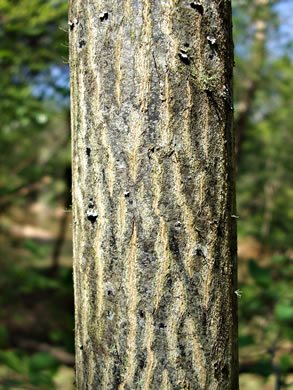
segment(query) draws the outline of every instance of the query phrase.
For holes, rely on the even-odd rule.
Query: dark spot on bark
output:
[[[170,249],[175,255],[179,255],[179,243],[178,243],[176,231],[172,230],[171,229],[169,233]]]
[[[130,196],[130,192],[125,192],[124,195],[126,198]]]
[[[113,228],[111,231],[111,236],[109,241],[110,245],[114,252],[115,252],[117,248],[115,234],[114,236]],[[112,261],[118,260],[117,259],[117,257],[112,257]]]
[[[108,289],[110,290],[107,290],[107,294],[108,296],[112,295],[112,290]]]
[[[180,52],[178,55],[181,61],[186,65],[190,65],[191,62],[190,59],[189,59],[187,54],[183,52]]]
[[[206,316],[206,312],[204,311],[203,310],[201,320],[202,328],[204,335],[206,332],[206,327],[207,323]]]
[[[115,383],[115,388],[119,389],[118,388],[121,383],[122,383],[121,376],[121,372],[120,368],[121,366],[121,362],[119,361],[114,361],[113,370],[113,376]]]
[[[155,147],[154,146],[148,149],[148,154],[149,160],[151,158],[151,154],[153,154],[155,150]]]
[[[190,7],[200,13],[200,15],[203,15],[203,9],[204,11],[202,4],[198,1],[194,1],[190,3]]]
[[[229,376],[229,368],[227,364],[225,364],[221,371],[223,376],[226,378]]]
[[[94,204],[92,203],[91,202],[88,206],[89,209],[93,209],[94,208]]]
[[[86,154],[89,158],[91,154],[91,150],[88,146],[86,149]]]
[[[144,313],[141,309],[139,312],[139,316],[142,318],[144,318]]]
[[[196,255],[199,256],[203,256],[203,254],[201,250],[202,249],[196,249]]]
[[[86,41],[84,40],[80,40],[79,43],[79,48],[83,48],[86,44]]]
[[[164,323],[160,323],[159,326],[160,329],[162,329],[166,327]]]
[[[103,180],[105,183],[106,180],[105,171],[106,170],[102,169],[102,174]]]
[[[107,319],[112,320],[114,316],[114,313],[110,311],[107,311],[106,315]]]
[[[216,41],[214,40],[208,39],[208,42],[213,53],[211,53],[210,58],[213,58],[214,54],[216,54],[216,50],[218,49],[218,45]]]
[[[133,204],[133,200],[129,200],[129,204],[132,205]]]
[[[82,350],[84,349],[83,345],[79,345],[79,349]]]
[[[102,12],[99,16],[99,17],[102,22],[106,20],[108,20],[108,12]]]
[[[72,31],[73,30],[75,26],[74,23],[71,22],[70,25],[70,31]]]
[[[166,279],[166,283],[169,290],[172,286],[173,282],[170,274],[169,274]]]
[[[219,366],[218,362],[214,362],[216,363],[213,363],[214,371],[216,379],[220,380],[219,379],[219,372],[220,374],[219,370]]]
[[[185,346],[181,344],[179,344],[180,355],[183,357],[187,356],[186,355],[185,350]]]
[[[145,359],[143,358],[142,357],[139,361],[139,366],[142,370],[145,366]]]
[[[97,215],[87,215],[87,219],[92,223],[95,223],[97,218]]]
[[[219,223],[219,225],[217,229],[218,233],[218,237],[223,237],[224,236],[222,227]]]
[[[180,228],[181,227],[181,223],[179,221],[174,224],[175,228]]]
[[[187,41],[185,44],[184,42],[184,47],[188,48],[190,45]],[[175,145],[176,145],[176,144],[175,143]]]

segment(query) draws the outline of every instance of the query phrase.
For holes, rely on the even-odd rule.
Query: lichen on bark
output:
[[[78,389],[116,389],[120,390],[147,389],[237,390],[237,347],[236,242],[234,181],[234,139],[232,129],[232,83],[233,49],[231,34],[231,9],[229,0],[197,1],[175,0],[103,0],[95,1],[69,0],[69,11],[73,185],[73,229],[76,339],[76,381]]]

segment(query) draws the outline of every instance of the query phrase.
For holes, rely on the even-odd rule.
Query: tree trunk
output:
[[[232,116],[232,84],[233,48],[231,34],[231,12],[229,0],[186,1],[182,0],[115,0],[99,1],[69,0],[69,11],[73,163],[73,220],[76,339],[76,375],[77,389],[104,390],[163,389],[238,390],[237,358],[236,245]]]

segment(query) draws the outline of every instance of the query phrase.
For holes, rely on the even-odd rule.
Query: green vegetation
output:
[[[67,0],[20,0],[14,1],[2,0],[0,6],[0,63],[1,67],[0,94],[1,127],[0,136],[0,254],[1,258],[0,295],[0,387],[4,389],[73,389],[73,297],[71,264],[69,106],[67,30]],[[291,118],[293,81],[292,64],[292,39],[286,31],[286,17],[293,10],[288,2],[263,0],[234,0],[235,68],[235,118],[237,153],[238,226],[239,234],[239,288],[238,293],[240,324],[240,374],[241,390],[256,389],[287,389],[293,381],[293,248],[292,238],[293,216],[293,172],[292,168],[293,126]],[[202,75],[202,83],[211,83],[217,75]]]

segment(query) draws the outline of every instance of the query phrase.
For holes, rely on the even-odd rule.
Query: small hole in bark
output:
[[[194,1],[190,3],[190,6],[191,8],[196,10],[197,11],[202,15],[203,15],[203,8],[202,4],[198,1]]]
[[[128,197],[130,196],[130,192],[126,191],[125,193],[124,191],[124,196],[127,197]]]
[[[152,147],[148,149],[148,157],[150,160],[152,153],[154,153],[155,149],[155,148],[153,145]]]
[[[196,249],[196,255],[199,256],[203,256],[203,254],[201,250],[202,249]]]
[[[107,319],[112,320],[114,317],[114,313],[110,311],[107,311],[107,315],[106,313]]]
[[[160,323],[159,326],[160,330],[161,329],[165,328],[165,324],[164,323]]]
[[[87,147],[86,149],[86,153],[89,158],[91,154],[91,149]]]
[[[145,360],[143,359],[142,358],[139,362],[139,366],[142,370],[145,366]]]
[[[83,48],[86,44],[86,41],[85,40],[81,40],[80,42],[79,40],[79,48]]]
[[[184,42],[184,47],[188,48],[190,45],[187,41],[185,44]]]
[[[190,65],[191,62],[190,59],[189,59],[187,54],[182,51],[181,51],[178,55],[181,61],[186,65]]]
[[[108,12],[103,12],[101,13],[100,13],[99,17],[102,22],[105,20],[108,20]]]
[[[79,345],[79,349],[82,350],[83,350],[84,346],[83,348],[83,345]]]
[[[139,316],[142,318],[144,318],[144,313],[141,309],[139,312]]]
[[[97,218],[97,215],[87,215],[87,219],[92,223],[95,223]]]
[[[210,45],[214,47],[218,46],[216,44],[216,38],[212,36],[207,36],[207,39]]]

